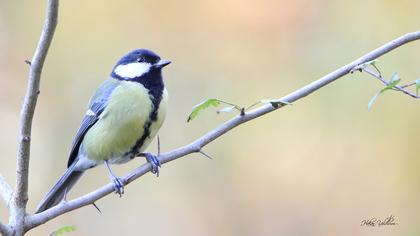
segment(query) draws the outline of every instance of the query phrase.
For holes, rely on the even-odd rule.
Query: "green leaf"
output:
[[[394,73],[390,80],[388,85],[379,92],[382,93],[386,91],[387,90],[394,88],[401,80],[401,79],[397,73]]]
[[[265,100],[261,100],[261,103],[266,104],[270,103],[274,108],[277,108],[281,106],[288,105],[292,105],[292,103],[286,102],[279,99],[267,99]]]
[[[395,72],[391,77],[390,81],[388,82],[390,83],[388,86],[392,85],[390,84],[392,83],[398,80],[400,80],[399,75]]]
[[[364,63],[361,65],[365,66],[369,65],[376,66],[376,63],[379,61],[376,59],[374,60],[372,60]]]
[[[236,109],[236,110],[239,109],[235,106],[229,106],[227,107],[226,107],[217,111],[218,115],[220,113],[227,113],[231,112]]]
[[[66,226],[62,227],[51,234],[50,236],[60,236],[66,233],[71,232],[76,230],[76,227],[74,226]]]
[[[371,99],[368,104],[368,110],[370,111],[372,107],[374,102],[378,97],[381,93],[382,92],[379,92],[375,94]]]
[[[216,107],[220,105],[221,101],[217,99],[211,98],[213,99],[207,99],[204,101],[196,105],[192,108],[192,112],[190,114],[187,120],[187,122],[188,122],[195,118],[202,110],[206,109],[211,106],[212,106]]]
[[[416,94],[418,97],[418,92],[420,88],[420,79],[418,79],[415,81],[416,85]]]
[[[378,96],[384,92],[393,88],[401,81],[401,79],[397,73],[394,73],[390,80],[388,85],[382,89],[372,97],[368,104],[368,110],[371,110],[372,106],[374,102],[378,97]]]
[[[230,112],[234,109],[235,109],[241,112],[241,116],[243,113],[244,108],[241,107],[235,104],[230,103],[225,101],[213,98],[211,99],[207,99],[193,107],[192,111],[189,116],[187,120],[187,122],[188,122],[195,118],[202,110],[206,109],[211,106],[217,107],[218,106],[221,104],[229,105],[229,106],[218,111],[217,112],[217,113],[226,112]]]

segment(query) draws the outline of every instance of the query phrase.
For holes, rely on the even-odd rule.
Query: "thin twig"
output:
[[[402,85],[401,88],[405,88],[410,87],[417,84],[415,83],[417,82],[413,82],[411,83],[406,85]]]
[[[96,209],[99,213],[102,213],[100,209],[94,201],[92,204]]]
[[[0,194],[5,204],[9,207],[9,205],[12,195],[13,191],[11,187],[7,182],[4,177],[0,174]]]
[[[319,79],[280,99],[282,101],[290,103],[305,97],[313,92],[351,72],[354,67],[377,58],[407,43],[420,39],[420,32],[409,33],[394,40],[342,67]],[[159,155],[159,160],[162,164],[174,160],[192,153],[199,152],[203,147],[239,125],[276,110],[273,106],[268,104],[250,111],[243,115],[239,115],[228,121],[222,124],[193,142],[187,145],[166,153]],[[110,183],[90,193],[70,201],[62,203],[43,212],[33,215],[29,215],[26,220],[26,226],[28,230],[65,213],[87,205],[89,205],[114,191],[114,186]],[[148,172],[152,169],[150,164],[146,163],[126,175],[122,178],[124,183],[128,184]]]
[[[198,152],[200,153],[209,159],[213,160],[211,159],[214,159],[209,155],[203,151],[201,150]]]
[[[37,100],[39,94],[40,80],[43,67],[54,33],[57,24],[58,14],[58,10],[59,0],[48,0],[47,9],[44,25],[37,47],[31,61],[27,90],[22,107],[20,115],[20,124],[18,152],[16,171],[16,190],[12,198],[11,215],[11,224],[17,235],[22,235],[23,224],[26,213],[26,206],[28,198],[28,177],[30,153],[31,131],[33,118]]]
[[[380,74],[377,74],[374,72],[365,67],[360,68],[365,72],[378,79],[383,83],[386,85],[389,85],[389,82],[384,79]],[[395,90],[396,90],[408,95],[414,98],[420,98],[415,94],[411,93],[411,92],[406,90],[402,87],[397,85],[394,86]]]

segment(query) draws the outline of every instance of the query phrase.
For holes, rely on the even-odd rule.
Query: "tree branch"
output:
[[[58,12],[58,0],[49,0],[48,2],[46,16],[42,32],[38,44],[31,62],[30,67],[27,89],[20,115],[20,124],[18,152],[16,172],[16,190],[12,197],[11,218],[11,223],[14,229],[20,225],[23,225],[23,219],[26,213],[26,206],[28,198],[28,171],[30,155],[30,147],[32,122],[37,100],[39,94],[40,80],[43,67],[54,33],[57,24]],[[20,231],[16,234],[22,234]]]
[[[12,232],[11,231],[10,227],[6,225],[1,222],[0,223],[0,234],[3,235],[8,235]]]
[[[291,103],[308,95],[328,84],[349,73],[357,66],[377,58],[402,45],[420,39],[420,31],[407,34],[396,39],[344,66],[317,80],[280,99],[282,101]],[[241,115],[239,115],[219,126],[193,142],[187,145],[163,154],[158,157],[162,164],[190,154],[200,152],[203,147],[239,125],[280,108],[285,105],[274,107],[269,105],[265,105]],[[70,201],[65,201],[54,207],[38,214],[27,216],[26,225],[27,230],[37,226],[65,213],[87,205],[91,204],[114,191],[113,184],[107,184],[97,190]],[[151,170],[151,165],[146,163],[124,176],[121,181],[126,185],[145,174]]]
[[[2,175],[0,173],[0,194],[3,200],[7,207],[9,207],[10,200],[13,192],[12,188],[10,186]]]

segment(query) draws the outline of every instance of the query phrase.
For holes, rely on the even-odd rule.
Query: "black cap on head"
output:
[[[126,64],[137,62],[144,62],[152,64],[152,65],[160,61],[160,57],[155,53],[153,51],[146,49],[137,49],[128,53],[120,59],[117,63],[117,65],[121,65]]]

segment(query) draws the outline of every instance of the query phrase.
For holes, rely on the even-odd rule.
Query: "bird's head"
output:
[[[111,76],[118,79],[127,80],[132,80],[141,78],[146,77],[152,73],[160,73],[161,69],[165,66],[171,63],[170,61],[161,59],[157,54],[149,50],[145,49],[137,49],[130,52],[121,58],[114,67]]]

